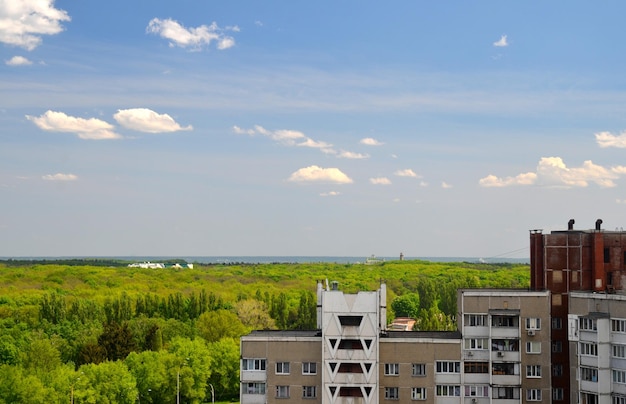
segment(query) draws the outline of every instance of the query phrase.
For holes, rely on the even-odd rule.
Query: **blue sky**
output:
[[[623,227],[626,204],[626,90],[623,18],[626,5],[615,0],[594,4],[580,1],[530,2],[395,2],[191,1],[0,1],[0,256],[221,255],[404,256],[528,257],[528,230],[564,230],[570,217],[576,220],[575,228],[590,229],[599,217],[608,231]]]

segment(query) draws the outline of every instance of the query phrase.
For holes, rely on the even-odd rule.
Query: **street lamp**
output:
[[[212,403],[214,404],[215,400],[214,402],[214,389],[212,384],[210,383],[209,382],[210,389],[211,387]]]
[[[180,404],[180,372],[182,367],[187,365],[187,361],[190,359],[186,357],[182,364],[178,367],[177,374],[177,399],[176,403],[179,404]]]

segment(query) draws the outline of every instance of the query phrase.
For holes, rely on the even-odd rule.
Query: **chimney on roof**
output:
[[[600,231],[601,229],[601,224],[603,223],[602,219],[597,219],[595,225],[595,229],[596,231]]]
[[[570,219],[568,222],[568,230],[573,230],[573,226],[575,222],[575,220],[574,219]]]

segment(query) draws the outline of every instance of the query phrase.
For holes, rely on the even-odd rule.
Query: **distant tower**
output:
[[[400,256],[400,260],[403,261],[404,259],[404,255],[401,251]]]

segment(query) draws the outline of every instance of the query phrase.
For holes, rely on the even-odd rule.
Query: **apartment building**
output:
[[[458,330],[445,332],[395,331],[387,329],[386,312],[386,286],[382,283],[379,290],[344,294],[335,283],[325,288],[318,282],[317,331],[255,331],[241,338],[241,403],[313,402],[324,403],[368,403],[403,402],[457,404],[516,404],[524,402],[550,402],[550,356],[545,354],[550,348],[549,291],[466,289],[458,291]]]
[[[568,333],[571,372],[570,377],[570,383],[573,393],[572,402],[578,402],[582,404],[626,404],[626,296],[621,294],[613,294],[575,291],[570,293],[569,298]]]
[[[531,288],[535,290],[550,290],[552,295],[550,308],[552,343],[551,350],[553,397],[554,402],[578,403],[581,398],[578,384],[572,384],[572,380],[576,380],[577,374],[569,372],[576,366],[570,364],[572,356],[576,351],[570,352],[568,316],[571,312],[570,303],[571,292],[580,291],[594,292],[598,294],[623,294],[626,284],[626,233],[622,229],[608,230],[602,228],[603,220],[596,220],[594,228],[587,230],[574,229],[575,219],[570,219],[565,230],[553,231],[549,234],[543,234],[542,230],[530,230],[530,254]]]

